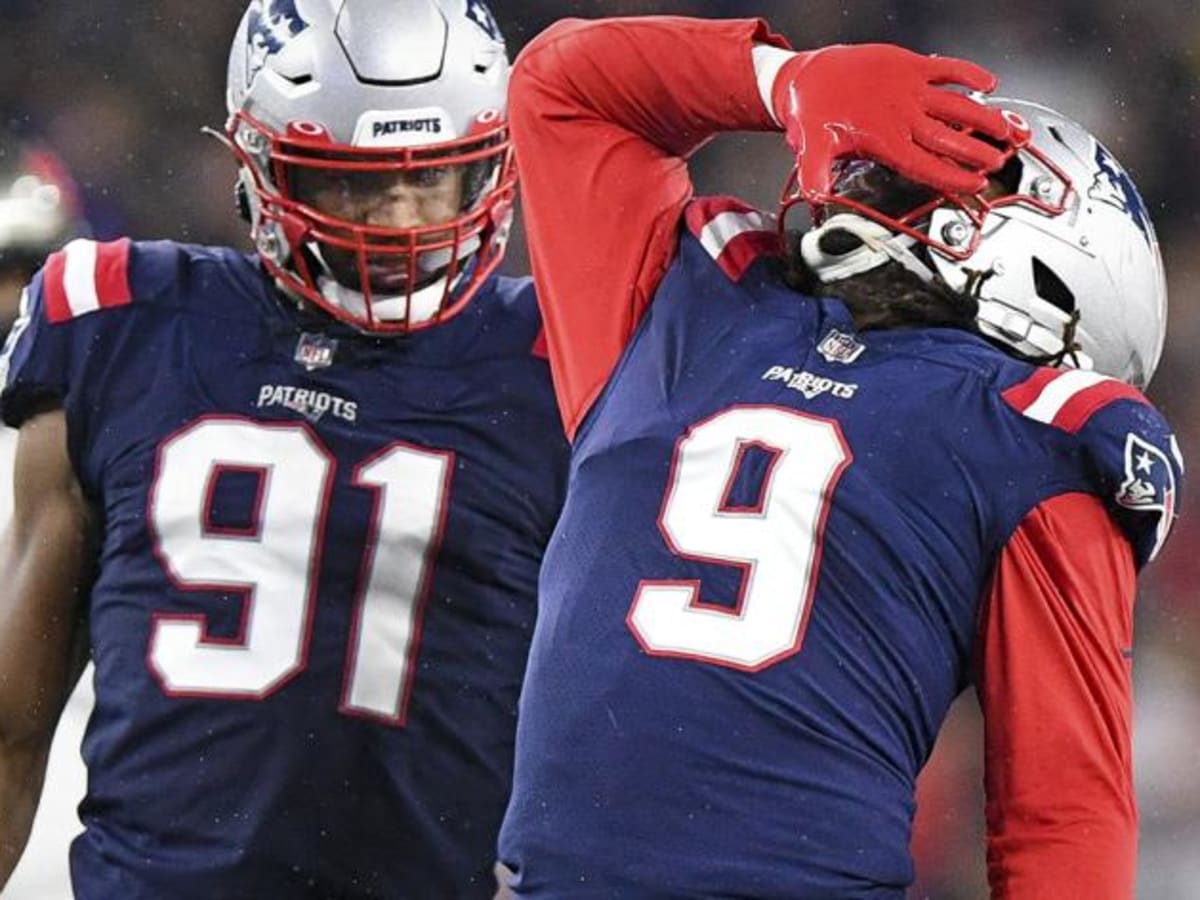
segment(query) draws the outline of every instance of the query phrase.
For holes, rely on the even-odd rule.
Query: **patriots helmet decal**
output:
[[[247,87],[252,82],[269,57],[281,51],[290,40],[305,30],[308,24],[297,12],[294,0],[263,0],[248,11],[247,41],[250,57],[247,69]]]
[[[1095,161],[1097,169],[1096,175],[1088,194],[1091,199],[1115,207],[1128,215],[1141,232],[1148,242],[1152,241],[1152,235],[1149,215],[1143,200],[1130,177],[1116,160],[1101,144],[1097,143]]]
[[[497,21],[486,4],[481,0],[467,0],[466,16],[480,27],[489,38],[496,41],[503,40]]]

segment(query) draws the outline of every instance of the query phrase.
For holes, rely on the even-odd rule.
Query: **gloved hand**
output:
[[[957,84],[976,91],[992,92],[998,80],[990,72],[966,60],[918,54],[892,44],[837,45],[801,53],[783,65],[773,84],[772,99],[777,120],[785,125],[788,143],[797,154],[800,191],[809,202],[822,202],[831,187],[833,161],[843,157],[874,159],[907,178],[945,193],[976,193],[986,185],[986,174],[1003,164],[1002,152],[971,134],[972,130],[1002,141],[1009,137],[1010,127],[1002,113],[941,85]]]

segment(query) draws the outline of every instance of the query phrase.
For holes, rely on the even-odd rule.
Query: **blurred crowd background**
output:
[[[726,17],[762,15],[799,47],[835,42],[894,41],[928,52],[968,56],[998,72],[1005,93],[1043,100],[1091,128],[1131,171],[1153,214],[1167,262],[1172,303],[1166,353],[1149,394],[1173,421],[1194,473],[1200,470],[1200,315],[1200,1],[1194,0],[771,0],[612,0],[585,3],[542,0],[493,0],[512,54],[557,17],[660,13]],[[97,237],[130,236],[245,245],[245,230],[233,207],[233,165],[222,147],[199,129],[223,123],[225,58],[243,0],[158,0],[153,4],[100,0],[78,5],[40,0],[0,0],[0,113],[9,125],[44,138],[75,172]],[[1138,896],[1147,900],[1192,900],[1200,896],[1200,504],[1196,487],[1183,503],[1183,517],[1161,560],[1143,577],[1138,608],[1136,762],[1141,804],[1142,849]],[[923,780],[915,844],[921,877],[912,897],[957,900],[987,897],[983,871],[980,734],[973,696],[958,702]],[[779,138],[737,135],[711,145],[697,159],[697,179],[704,193],[734,193],[771,208],[789,161]],[[524,249],[518,235],[507,266],[525,272]]]

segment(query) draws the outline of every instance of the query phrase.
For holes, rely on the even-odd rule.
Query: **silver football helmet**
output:
[[[501,261],[511,222],[516,178],[505,113],[509,66],[501,33],[483,0],[251,0],[233,43],[228,69],[226,134],[241,167],[240,182],[255,245],[264,264],[284,289],[366,332],[405,333],[439,323],[461,310]],[[319,178],[347,193],[387,189],[388,179],[403,178],[415,184],[460,168],[463,198],[456,218],[402,229],[343,218],[317,208],[297,185]]]
[[[893,260],[928,280],[935,272],[953,288],[968,291],[978,299],[977,325],[983,334],[1029,358],[1098,371],[1144,389],[1157,366],[1165,335],[1167,295],[1163,263],[1148,212],[1129,175],[1103,145],[1084,128],[1051,109],[1019,99],[979,98],[1004,111],[1014,128],[1007,163],[984,192],[973,196],[935,196],[909,183],[873,191],[862,186],[885,183],[874,164],[857,162],[847,165],[827,201],[839,209],[801,239],[804,258],[823,281],[835,281]],[[822,236],[832,230],[851,231],[860,241],[849,254],[830,254],[822,250]],[[891,195],[892,204],[877,202],[882,195]]]

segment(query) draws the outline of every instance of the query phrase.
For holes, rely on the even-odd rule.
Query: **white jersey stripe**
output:
[[[742,234],[757,231],[770,231],[771,225],[764,214],[751,211],[745,212],[729,211],[717,215],[704,226],[699,235],[699,240],[707,252],[715,259],[719,259],[729,243]]]
[[[64,291],[72,316],[76,317],[99,309],[100,304],[96,286],[97,245],[94,241],[85,239],[76,239],[67,244],[65,249]]]
[[[1101,383],[1112,379],[1094,372],[1079,370],[1070,370],[1051,381],[1043,388],[1036,399],[1023,413],[1028,417],[1046,424],[1052,424],[1056,416],[1071,399],[1082,391]]]

